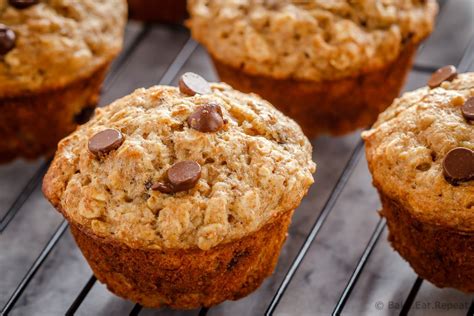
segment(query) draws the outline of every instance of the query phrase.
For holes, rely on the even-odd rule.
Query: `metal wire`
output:
[[[27,183],[15,200],[9,208],[2,219],[0,221],[0,234],[5,230],[8,225],[18,212],[36,188],[41,181],[49,166],[50,160],[42,163],[39,168]]]
[[[70,316],[74,315],[77,310],[96,282],[97,280],[96,278],[93,274],[89,279],[88,281],[74,301],[69,308],[65,315]]]
[[[172,82],[184,65],[194,52],[198,45],[190,36],[189,38],[181,49],[180,51],[168,68],[164,74],[158,82],[159,85],[168,85]]]
[[[469,310],[468,308],[467,316],[474,316],[474,299],[471,304]]]
[[[63,220],[47,244],[40,253],[40,254],[35,261],[26,274],[13,293],[4,307],[2,311],[2,315],[7,315],[11,311],[15,304],[35,275],[41,266],[63,234],[66,230],[68,226],[67,221]]]
[[[403,306],[400,312],[400,316],[406,316],[410,310],[422,284],[424,280],[419,277],[417,277],[411,289],[407,298],[403,304]]]
[[[439,67],[438,66],[424,65],[418,64],[414,64],[412,70],[414,71],[428,73],[432,73],[436,71]]]
[[[332,315],[340,315],[358,280],[363,270],[379,239],[386,226],[386,219],[381,218],[378,223],[367,245],[352,274],[350,279],[345,288],[340,298],[337,303]]]
[[[363,147],[363,141],[359,140],[342,172],[342,173],[325,204],[320,214],[313,225],[309,234],[292,263],[283,280],[279,286],[268,307],[264,315],[272,315],[296,272],[303,260],[312,243],[318,234],[325,221],[335,205],[346,184],[355,168],[361,156]]]
[[[131,311],[129,315],[131,316],[135,316],[139,315],[139,314],[143,307],[139,304],[135,304]]]
[[[115,82],[120,76],[130,61],[132,56],[136,49],[140,44],[147,36],[151,30],[152,26],[151,24],[145,24],[141,29],[137,36],[136,35],[131,44],[127,47],[114,63],[111,70],[111,75],[106,78],[104,82],[104,91],[109,91],[112,86],[113,86]]]

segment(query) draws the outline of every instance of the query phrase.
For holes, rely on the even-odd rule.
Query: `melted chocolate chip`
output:
[[[211,94],[212,91],[208,82],[202,77],[194,73],[188,72],[183,74],[179,82],[179,88],[181,93],[191,96],[193,96],[196,94]]]
[[[452,65],[448,65],[438,69],[438,70],[433,73],[431,77],[428,81],[428,86],[433,89],[441,85],[442,82],[446,81],[450,81],[456,78],[457,76],[457,72],[456,67]]]
[[[124,140],[122,133],[120,131],[113,129],[107,129],[96,134],[89,140],[88,145],[89,151],[95,155],[100,156],[105,154],[120,147]]]
[[[15,47],[16,37],[15,33],[8,27],[7,26],[0,23],[0,55],[5,55],[9,52]]]
[[[194,187],[197,183],[200,178],[201,174],[201,166],[197,162],[193,161],[183,161],[176,163],[168,169],[167,173],[167,177],[166,181],[158,182],[152,186],[152,190],[157,190],[163,193],[175,193],[188,190]]]
[[[474,121],[474,97],[471,97],[465,102],[461,109],[462,113],[466,120],[470,121]]]
[[[169,183],[160,182],[153,184],[151,187],[152,190],[159,191],[162,193],[164,193],[169,194],[174,192],[173,188]]]
[[[469,181],[474,179],[474,151],[467,148],[461,147],[457,147],[448,152],[444,159],[443,163],[444,175],[447,181],[456,186],[459,182]]]
[[[222,110],[220,106],[215,104],[205,104],[207,105],[200,106],[190,115],[187,121],[190,127],[201,132],[207,133],[211,132],[215,132],[221,129],[225,123],[225,121],[223,118]]]
[[[10,5],[18,9],[23,9],[27,8],[31,6],[39,3],[39,0],[10,0],[8,1]]]

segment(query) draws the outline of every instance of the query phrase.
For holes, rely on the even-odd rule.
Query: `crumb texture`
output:
[[[222,62],[251,74],[260,75],[281,79],[287,78],[316,81],[334,80],[379,69],[395,60],[403,49],[405,43],[409,41],[418,43],[432,31],[434,21],[438,8],[435,0],[403,0],[383,1],[377,0],[339,1],[315,0],[307,1],[285,0],[261,0],[257,1],[243,0],[189,0],[188,7],[191,17],[188,24],[192,31],[193,37],[206,46],[212,56]]]
[[[189,96],[183,95],[175,87],[157,86],[147,89],[140,89],[104,108],[98,109],[94,118],[60,143],[53,163],[44,180],[43,190],[50,201],[71,221],[96,235],[120,241],[134,248],[198,248],[206,250],[218,244],[240,238],[258,230],[281,213],[296,208],[312,183],[315,166],[311,159],[311,145],[296,123],[283,115],[259,97],[240,93],[223,84],[212,84],[212,94]],[[167,169],[175,163],[184,160],[194,160],[202,166],[201,176],[195,187],[187,191],[171,194],[151,190],[151,186],[162,179]],[[221,130],[215,133],[203,133],[189,127],[187,119],[200,106],[211,103],[219,105],[227,122]],[[113,128],[121,131],[124,136],[123,145],[99,160],[88,151],[88,140],[95,134],[107,128]]]
[[[78,79],[86,77],[111,60],[120,51],[122,44],[123,32],[126,20],[126,0],[105,0],[101,1],[87,0],[76,1],[70,0],[53,0],[41,1],[37,4],[25,9],[19,10],[8,4],[8,0],[0,0],[0,23],[6,25],[16,33],[16,47],[4,56],[0,56],[0,97],[11,97],[51,89],[60,88]]]
[[[398,201],[411,212],[415,219],[440,227],[474,233],[474,181],[463,182],[456,186],[448,183],[443,175],[443,159],[452,148],[463,147],[474,150],[474,125],[464,118],[461,109],[467,99],[474,96],[474,73],[460,74],[453,82],[443,82],[440,87],[433,89],[423,88],[405,94],[394,102],[385,112],[381,114],[372,129],[362,134],[366,144],[367,157],[376,187],[391,199]]]

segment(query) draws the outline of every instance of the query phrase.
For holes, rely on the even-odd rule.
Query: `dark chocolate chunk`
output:
[[[10,0],[8,1],[10,5],[18,9],[23,9],[27,8],[31,6],[39,3],[39,0]]]
[[[202,77],[194,73],[188,72],[183,74],[179,82],[179,88],[181,93],[191,96],[193,96],[196,94],[211,94],[212,91],[208,82]]]
[[[462,113],[466,120],[470,121],[474,121],[474,97],[471,97],[465,102],[461,109]]]
[[[5,25],[0,23],[0,55],[5,55],[9,52],[15,47],[16,37],[15,33],[9,27]]]
[[[215,104],[206,104],[208,105],[199,106],[189,117],[187,121],[190,127],[201,132],[207,133],[210,132],[215,132],[221,129],[225,123],[223,117],[222,110],[220,106]]]
[[[433,73],[431,77],[428,81],[428,86],[433,89],[441,85],[442,82],[446,81],[450,81],[456,78],[457,76],[457,72],[456,67],[452,65],[448,65],[438,69],[438,70]]]
[[[201,166],[197,162],[193,161],[182,161],[175,164],[167,171],[168,182],[172,185],[174,192],[176,192],[187,190],[193,188],[196,184],[200,178],[201,174]]]
[[[443,163],[444,175],[447,181],[456,186],[459,182],[469,181],[474,179],[474,151],[467,148],[462,147],[458,147],[449,151],[445,157]]]
[[[95,155],[100,156],[105,154],[120,147],[124,140],[122,133],[120,131],[113,129],[107,129],[96,134],[89,140],[88,145],[89,151]]]
[[[173,188],[171,185],[171,184],[163,182],[160,182],[153,184],[151,187],[152,190],[159,191],[162,193],[166,193],[169,194],[174,192]]]
[[[167,176],[166,181],[158,182],[152,186],[152,190],[157,190],[163,193],[175,193],[188,190],[194,187],[197,183],[200,178],[201,174],[201,167],[198,163],[194,161],[189,161],[187,160],[176,163],[168,169],[166,176]]]

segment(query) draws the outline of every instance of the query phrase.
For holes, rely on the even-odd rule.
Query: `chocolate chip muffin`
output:
[[[427,87],[405,94],[394,102],[385,112],[381,114],[372,129],[363,133],[369,167],[373,177],[373,182],[380,194],[383,207],[380,215],[386,218],[390,232],[389,239],[392,245],[411,265],[420,276],[440,287],[451,287],[467,292],[474,292],[474,90],[474,73],[458,74],[453,66],[447,66],[437,71],[430,79]]]
[[[61,0],[50,1],[30,0],[0,0],[0,113],[0,163],[18,157],[35,158],[44,154],[53,153],[58,141],[72,131],[78,123],[83,123],[96,105],[101,85],[108,66],[121,48],[126,15],[126,4],[125,0],[83,1]]]
[[[215,305],[225,300],[234,300],[247,295],[258,287],[264,279],[272,273],[285,238],[292,214],[312,183],[315,166],[311,159],[311,146],[298,125],[259,97],[238,92],[224,84],[210,84],[197,75],[188,73],[182,77],[179,87],[157,86],[147,89],[140,89],[104,108],[97,109],[94,118],[59,143],[59,148],[43,183],[43,193],[69,222],[75,239],[98,279],[116,294],[149,307],[168,306],[181,309]]]
[[[152,22],[161,22],[177,24],[183,22],[187,15],[186,6],[186,0],[162,0],[158,1],[154,0],[128,0],[130,18],[143,21]]]
[[[308,136],[315,136],[321,133],[341,134],[372,124],[380,112],[388,106],[399,93],[412,63],[412,58],[419,43],[430,34],[437,11],[436,0],[382,1],[363,0],[355,1],[248,1],[189,0],[188,7],[191,17],[188,23],[194,38],[204,45],[210,53],[220,78],[239,90],[255,92],[268,100],[299,123]]]

